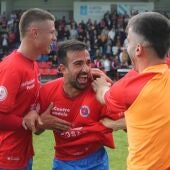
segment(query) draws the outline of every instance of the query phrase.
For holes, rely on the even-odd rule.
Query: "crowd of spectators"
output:
[[[0,15],[0,59],[1,59],[7,55],[10,52],[14,49],[15,49],[19,46],[20,42],[19,33],[19,28],[18,26],[20,17],[22,13],[23,12],[19,10],[17,11],[13,11],[8,17],[5,13],[2,15]]]
[[[126,35],[125,29],[129,18],[131,17],[127,14],[123,15],[118,15],[115,11],[111,13],[109,12],[105,13],[104,17],[102,18],[100,22],[94,21],[93,22],[90,18],[87,22],[81,21],[80,23],[76,23],[75,21],[66,22],[64,16],[61,21],[56,21],[57,35],[57,37],[58,41],[62,41],[66,39],[77,39],[81,41],[83,41],[87,44],[94,67],[97,67],[104,70],[105,71],[110,75],[114,75],[115,74],[109,73],[121,67],[126,67],[126,68],[130,65],[130,61],[127,54],[126,49],[127,44]]]
[[[92,60],[92,66],[99,68],[103,70],[112,78],[116,78],[117,70],[119,68],[129,68],[131,65],[126,49],[127,45],[126,32],[126,26],[131,15],[135,15],[139,11],[136,11],[130,15],[126,14],[122,15],[117,14],[117,11],[111,12],[106,12],[103,17],[99,22],[93,21],[89,18],[87,22],[82,21],[79,23],[77,23],[73,20],[66,21],[64,15],[61,20],[56,20],[55,24],[57,35],[57,41],[52,46],[52,52],[48,55],[44,55],[40,56],[38,62],[51,62],[53,66],[58,67],[57,56],[57,46],[58,42],[69,39],[77,39],[86,43]],[[0,60],[8,54],[8,53],[17,48],[20,42],[18,26],[19,20],[21,15],[23,11],[22,10],[18,10],[12,12],[8,17],[4,14],[5,15],[0,15]]]

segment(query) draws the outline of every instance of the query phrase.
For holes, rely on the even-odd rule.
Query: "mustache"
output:
[[[77,77],[82,76],[87,76],[88,79],[92,79],[91,74],[86,72],[82,72],[78,74]]]
[[[77,75],[85,75],[89,76],[89,73],[85,72],[82,72]]]

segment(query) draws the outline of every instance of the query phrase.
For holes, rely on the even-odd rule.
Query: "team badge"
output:
[[[8,92],[7,94],[7,90],[6,87],[2,86],[0,86],[0,101],[2,101],[6,99]]]
[[[90,113],[90,110],[88,106],[84,105],[82,107],[81,105],[80,111],[80,115],[83,117],[88,117]]]

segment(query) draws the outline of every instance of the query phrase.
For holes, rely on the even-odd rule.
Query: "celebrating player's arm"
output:
[[[100,78],[98,81],[100,80],[100,84],[98,84],[99,86],[103,88],[98,88],[101,89],[100,93],[96,93],[98,94],[96,96],[99,101],[104,104],[104,95],[106,91],[110,89],[110,86],[114,83],[104,72],[99,69],[95,68],[94,68],[90,70],[93,78],[94,76],[93,80]],[[125,115],[121,112],[117,114],[112,114],[111,112],[112,117],[106,117],[100,120],[100,121],[104,126],[113,130],[114,131],[120,130],[122,129],[126,131],[126,124],[124,116]],[[92,85],[95,92],[96,90],[96,85],[94,80],[92,83]]]
[[[92,86],[94,91],[96,92],[96,96],[98,101],[103,104],[105,104],[104,96],[106,92],[110,89],[111,84],[108,82],[107,82],[106,78],[102,76],[103,77],[98,78],[92,82]],[[100,83],[95,83],[98,82]]]
[[[39,115],[36,110],[33,110],[28,113],[27,116],[24,117],[23,122],[22,124],[25,129],[29,129],[33,131],[35,134],[39,134],[43,132],[45,129],[56,130],[67,130],[71,127],[71,123],[70,123],[66,121],[56,117],[50,114],[51,112],[52,107],[53,109],[53,104],[51,103],[45,111]]]
[[[117,119],[119,120],[114,120],[110,118],[106,118],[108,117],[101,119],[100,121],[104,126],[113,130],[114,131],[116,131],[121,130],[121,129],[126,131],[126,125],[125,118]]]
[[[61,131],[68,130],[70,127],[71,129],[72,124],[69,122],[59,118],[55,116],[51,115],[51,110],[53,107],[53,103],[51,103],[46,110],[42,113],[41,112],[40,119],[42,121],[38,121],[37,128],[37,130],[43,130],[47,129],[52,130],[63,130]]]
[[[28,129],[35,133],[37,131],[36,126],[38,121],[40,125],[41,124],[42,124],[41,120],[37,111],[35,110],[30,110],[32,111],[28,112],[28,114],[24,116],[22,121],[22,125],[24,129],[28,130]]]

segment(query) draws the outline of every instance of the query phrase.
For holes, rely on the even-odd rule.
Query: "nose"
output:
[[[57,32],[58,31],[54,30],[52,32],[51,30],[51,35],[52,41],[57,41]]]
[[[83,72],[87,72],[86,73],[90,71],[90,66],[86,64],[85,63],[82,67],[81,71]]]
[[[53,35],[53,39],[52,37],[53,41],[57,41],[57,36],[55,32]]]

